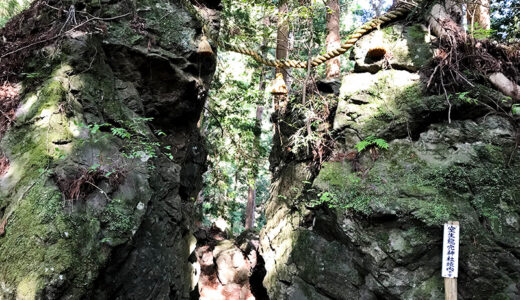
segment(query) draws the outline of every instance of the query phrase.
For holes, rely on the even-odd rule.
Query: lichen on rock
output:
[[[21,100],[14,123],[0,142],[0,150],[10,162],[8,172],[0,176],[0,223],[5,222],[5,232],[0,238],[0,299],[33,299],[82,298],[103,299],[122,298],[187,299],[192,287],[191,282],[192,268],[190,260],[191,197],[195,196],[200,187],[205,155],[196,126],[207,92],[207,88],[215,67],[215,58],[198,59],[194,40],[199,38],[201,25],[179,5],[164,1],[140,1],[134,9],[135,19],[128,17],[130,8],[120,0],[101,5],[96,1],[83,3],[87,12],[105,17],[120,16],[111,20],[97,22],[98,28],[88,26],[67,33],[57,43],[45,45],[41,51],[35,50],[24,66],[24,73],[33,75],[22,81]],[[46,7],[40,14],[51,14],[53,9]],[[163,19],[165,12],[175,17]],[[174,154],[164,149],[177,149]]]
[[[460,298],[465,299],[514,299],[520,296],[518,251],[520,234],[518,201],[520,178],[517,174],[520,158],[515,150],[517,135],[514,118],[500,112],[510,109],[510,103],[504,95],[483,84],[478,84],[466,93],[446,95],[432,95],[426,90],[427,80],[418,71],[429,62],[432,54],[430,39],[422,26],[394,24],[381,30],[382,40],[394,56],[375,62],[366,60],[366,53],[373,44],[377,32],[363,37],[352,55],[356,62],[355,72],[343,77],[337,108],[331,125],[334,150],[328,161],[316,168],[309,158],[288,156],[275,147],[270,157],[274,172],[266,217],[268,221],[261,233],[261,245],[267,273],[264,282],[270,296],[275,299],[433,299],[443,298],[443,281],[440,274],[442,234],[442,225],[449,220],[458,220],[461,224],[461,251],[458,283]],[[369,138],[381,138],[389,146],[386,150],[370,143],[359,152],[355,145]],[[290,141],[293,131],[282,129],[282,141]],[[284,117],[287,122],[295,120],[297,116],[287,113]],[[420,46],[416,50],[404,47],[411,44]],[[301,166],[298,173],[293,171],[296,165]]]

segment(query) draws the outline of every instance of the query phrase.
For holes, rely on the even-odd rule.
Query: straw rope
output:
[[[337,48],[320,55],[313,57],[310,61],[312,67],[315,67],[327,61],[345,53],[354,46],[357,41],[365,34],[379,27],[384,24],[388,23],[406,15],[411,11],[410,7],[406,6],[402,6],[390,11],[379,17],[375,18],[359,27],[349,36],[347,41],[343,43]],[[217,43],[217,46],[225,50],[248,55],[258,62],[268,66],[280,68],[307,68],[308,61],[273,59],[269,59],[262,56],[259,52],[246,47],[233,45],[219,41],[209,33],[207,21],[203,18],[189,0],[180,0],[185,9],[197,19],[203,26],[203,30],[208,37]]]

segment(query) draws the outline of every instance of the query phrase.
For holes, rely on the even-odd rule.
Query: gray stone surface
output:
[[[418,52],[430,54],[430,47],[423,33],[424,43],[417,49],[406,48],[410,39],[417,39],[424,30],[419,26],[408,27],[398,24],[380,30],[393,39],[388,47],[395,55],[388,60],[394,70],[384,70],[382,62],[364,62],[364,56],[372,44],[370,35],[362,39],[353,53],[356,63],[356,72],[344,76],[337,108],[331,125],[334,150],[329,160],[318,169],[311,161],[311,157],[299,154],[291,156],[275,145],[270,161],[274,172],[266,216],[268,221],[261,233],[261,252],[266,262],[267,274],[263,282],[272,299],[440,299],[444,298],[443,281],[440,275],[442,234],[442,224],[449,220],[461,221],[461,251],[458,283],[460,299],[520,299],[520,189],[520,155],[514,151],[517,137],[514,119],[499,113],[511,109],[500,93],[486,86],[476,85],[468,96],[476,101],[453,95],[449,104],[444,96],[428,96],[417,72],[429,59],[417,60]],[[388,150],[371,147],[347,159],[357,143],[371,136],[384,139],[388,144]],[[304,126],[289,107],[282,119],[296,126]],[[297,129],[281,128],[283,140],[291,148],[290,137]],[[323,192],[328,193],[324,205],[313,208],[312,202],[320,199]],[[312,182],[309,187],[301,183]]]
[[[428,30],[425,26],[418,24],[411,26],[405,26],[402,24],[395,24],[375,31],[360,38],[352,52],[351,59],[355,60],[355,71],[375,73],[385,68],[391,68],[401,70],[407,70],[412,72],[416,72],[430,60],[433,58],[433,51],[430,43],[433,37],[428,34]],[[373,59],[367,55],[369,50],[380,46],[386,50],[386,56],[380,59]]]
[[[216,64],[215,57],[201,58],[196,55],[196,41],[200,38],[201,26],[178,2],[158,0],[134,2],[139,18],[120,18],[87,28],[95,32],[74,31],[42,51],[36,51],[26,64],[26,72],[38,72],[39,79],[24,82],[25,87],[15,123],[1,141],[0,147],[11,163],[10,170],[0,178],[0,222],[7,220],[6,233],[0,239],[0,299],[188,299],[193,286],[193,267],[188,259],[195,246],[192,230],[192,199],[201,187],[201,175],[205,168],[205,151],[196,126]],[[85,8],[92,16],[111,17],[128,13],[129,6],[122,1],[99,2],[86,0]],[[68,7],[72,1],[49,1],[52,5]],[[115,129],[129,131],[131,138],[111,133]],[[164,150],[166,145],[171,147],[172,160]],[[44,19],[55,10],[40,12]],[[144,25],[141,29],[135,23],[136,19]],[[156,134],[156,130],[163,131],[166,135]]]

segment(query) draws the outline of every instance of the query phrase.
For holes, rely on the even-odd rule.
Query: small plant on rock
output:
[[[359,153],[363,152],[364,150],[369,149],[371,156],[374,161],[378,158],[379,154],[379,153],[378,149],[382,149],[387,150],[389,146],[386,140],[379,138],[374,137],[376,136],[368,136],[367,138],[361,141],[355,145],[355,147]]]

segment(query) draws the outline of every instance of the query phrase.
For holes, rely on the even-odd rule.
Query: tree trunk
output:
[[[276,59],[285,59],[288,57],[289,43],[289,24],[286,17],[288,12],[288,7],[287,0],[283,0],[280,4],[279,9],[278,7],[279,12],[277,30]],[[286,82],[287,82],[288,78],[288,73],[287,69],[283,68],[277,68],[275,73],[282,73]]]
[[[249,229],[254,227],[255,218],[254,214],[256,206],[256,177],[258,176],[258,172],[253,172],[251,182],[249,182],[248,195],[248,200],[246,208],[246,216],[245,229]],[[255,132],[254,130],[255,138],[254,145],[257,150],[260,146],[262,116],[264,108],[262,106],[258,106],[256,112]],[[264,75],[262,70],[262,76],[260,82],[260,92],[265,91],[265,84],[263,78]],[[258,158],[259,154],[256,155],[257,160],[254,164],[258,165]]]
[[[490,30],[490,0],[479,0],[477,1],[472,1],[467,4],[467,8],[466,13],[467,23],[471,31],[476,30],[475,26],[478,22],[478,28],[483,29]]]
[[[254,227],[255,218],[256,198],[256,179],[258,175],[258,172],[252,172],[249,184],[248,191],[248,199],[246,207],[246,212],[245,229],[249,229]],[[255,135],[254,146],[257,150],[260,145],[261,131],[261,127],[263,110],[263,106],[257,106],[256,110]],[[266,73],[266,67],[262,65],[261,70],[259,84],[259,89],[260,93],[263,97],[266,87],[265,77]],[[267,51],[266,50],[265,46],[267,43],[267,38],[268,37],[264,36],[262,44],[262,55],[265,55]],[[258,165],[258,160],[253,163]],[[258,158],[259,154],[255,157]]]
[[[437,4],[432,7],[428,20],[432,31],[436,36],[440,38],[456,35],[465,38],[466,34],[464,30],[461,26],[461,20],[460,16],[461,12],[460,6],[454,1],[450,0],[445,2],[445,5]]]
[[[248,193],[248,200],[246,208],[246,216],[245,229],[250,229],[254,227],[255,216],[254,215],[256,204],[256,180],[254,180],[254,182],[249,184]]]
[[[339,32],[340,16],[340,11],[339,0],[327,0],[327,4],[329,11],[327,14],[327,28],[328,34],[326,39],[327,51],[329,51],[338,48],[341,44]],[[327,79],[335,78],[339,77],[340,73],[340,56],[335,58],[327,61],[326,75]]]

